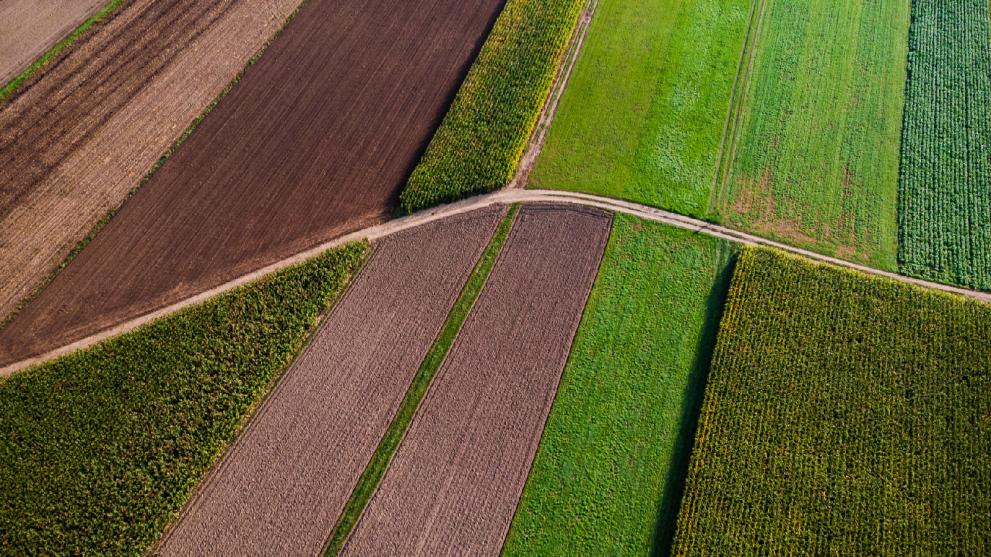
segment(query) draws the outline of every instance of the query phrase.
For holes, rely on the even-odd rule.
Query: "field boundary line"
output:
[[[961,296],[991,304],[991,292],[983,292],[914,278],[847,261],[683,215],[631,202],[589,194],[552,190],[505,189],[492,193],[473,197],[419,212],[360,230],[323,243],[175,303],[49,352],[11,364],[0,369],[0,378],[93,346],[103,341],[132,331],[170,314],[204,302],[216,296],[258,280],[272,273],[304,262],[328,250],[351,242],[365,240],[372,242],[387,236],[449,217],[498,204],[549,202],[582,205],[617,212],[746,245],[769,247],[832,265],[886,278],[921,288]]]
[[[560,68],[544,105],[525,152],[519,163],[515,174],[506,187],[512,189],[520,189],[525,188],[531,171],[545,144],[549,130],[554,119],[561,99],[566,89],[591,26],[593,17],[598,6],[600,0],[589,0],[579,17],[569,45],[568,52]]]

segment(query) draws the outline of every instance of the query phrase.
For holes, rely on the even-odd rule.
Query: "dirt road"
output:
[[[0,86],[4,85],[12,79],[101,8],[108,0],[7,0],[0,4]]]

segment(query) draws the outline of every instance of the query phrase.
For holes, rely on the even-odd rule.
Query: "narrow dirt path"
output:
[[[162,317],[258,279],[268,274],[302,262],[328,250],[348,242],[364,239],[373,241],[432,222],[492,205],[537,202],[554,202],[589,206],[622,213],[742,244],[771,247],[811,259],[925,288],[963,296],[991,304],[991,292],[982,292],[916,279],[842,260],[678,214],[630,202],[587,194],[559,191],[507,189],[428,210],[373,226],[332,240],[252,272],[183,300],[43,354],[8,365],[0,369],[0,376],[6,376],[18,371],[94,345],[106,339],[128,332]]]

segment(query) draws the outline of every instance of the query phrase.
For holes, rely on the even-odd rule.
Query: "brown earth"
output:
[[[0,86],[4,85],[33,63],[58,42],[68,35],[103,6],[108,0],[6,0],[0,3]]]
[[[105,214],[118,205],[166,150],[283,24],[301,0],[133,0],[95,27],[36,76],[15,97],[0,107],[0,323],[41,283]]]
[[[370,1],[311,0],[259,61],[182,146],[77,258],[0,334],[0,362],[7,363],[44,352],[167,305],[339,235],[388,218],[402,185],[443,115],[501,7],[501,0],[460,0]]]
[[[344,506],[394,416],[414,376],[504,212],[502,208],[488,208],[397,234],[378,244],[372,258],[317,333],[312,342],[288,372],[159,545],[158,552],[164,555],[317,555],[324,546]]]
[[[485,287],[426,396],[381,483],[344,548],[343,555],[498,555],[528,473],[609,234],[610,215],[593,209],[525,205]]]

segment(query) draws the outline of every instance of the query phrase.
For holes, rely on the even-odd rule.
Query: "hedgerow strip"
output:
[[[333,557],[339,553],[381,480],[391,460],[431,382],[447,354],[483,287],[514,222],[518,208],[515,204],[501,222],[459,296],[433,345],[421,365],[398,411],[351,495],[332,533],[324,557]]]
[[[524,152],[551,89],[556,72],[562,62],[570,39],[587,0],[508,0],[442,123],[400,196],[401,209],[411,212],[501,187],[510,181]]]
[[[200,479],[242,428],[246,419],[307,341],[320,313],[338,298],[368,252],[366,243],[349,245],[87,350],[0,381],[0,554],[142,554],[176,516]]]
[[[29,79],[50,62],[54,58],[64,50],[72,45],[85,33],[92,27],[112,14],[123,4],[126,0],[111,0],[96,13],[81,24],[71,33],[66,37],[58,42],[34,62],[0,89],[0,103],[4,102],[11,96]]]

